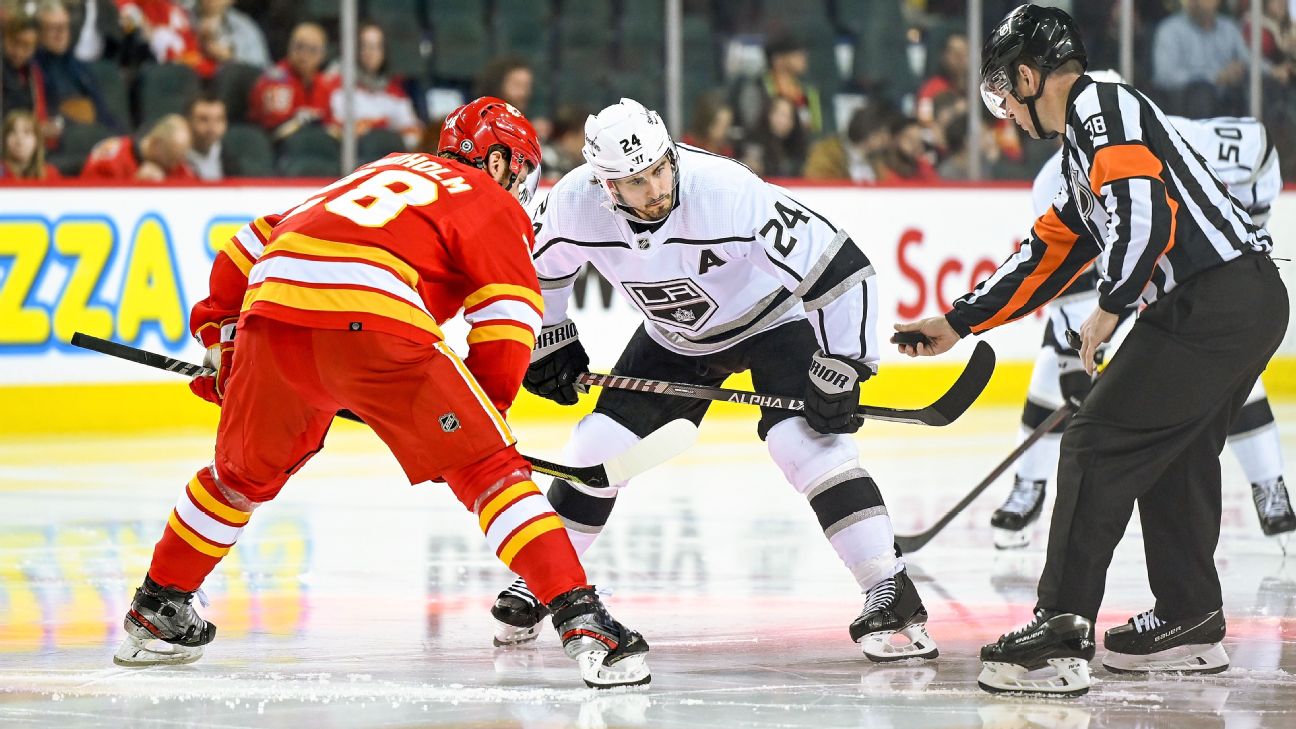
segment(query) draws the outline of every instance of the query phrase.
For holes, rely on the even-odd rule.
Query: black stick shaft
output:
[[[1072,406],[1068,403],[1064,403],[1039,425],[980,482],[959,502],[934,525],[926,531],[911,536],[895,535],[896,543],[904,554],[915,552],[925,545],[967,507],[974,500],[1016,462],[1025,451],[1072,413]]]
[[[191,377],[208,374],[213,371],[203,367],[167,356],[78,332],[73,335],[70,343],[75,346],[129,361]],[[570,467],[523,455],[531,463],[534,470],[554,477],[577,481],[591,486],[600,487],[608,486],[606,472],[602,466]],[[343,409],[336,413],[337,417],[360,423],[364,421],[350,411]]]

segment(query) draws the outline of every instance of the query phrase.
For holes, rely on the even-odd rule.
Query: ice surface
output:
[[[123,611],[180,488],[210,456],[211,436],[0,441],[0,722],[27,727],[639,727],[1095,728],[1100,727],[1296,727],[1296,570],[1259,531],[1245,478],[1226,454],[1224,531],[1219,553],[1233,669],[1215,677],[1112,676],[1093,661],[1094,687],[1089,696],[1069,701],[991,697],[975,687],[977,647],[1027,620],[1043,558],[1043,527],[1028,550],[995,552],[988,517],[1007,490],[1005,479],[909,562],[932,618],[929,630],[942,649],[939,660],[883,666],[867,663],[846,633],[863,600],[821,532],[808,505],[785,484],[754,434],[754,421],[708,421],[694,450],[625,489],[606,533],[586,558],[616,617],[646,634],[654,683],[646,690],[601,692],[585,689],[549,628],[534,648],[494,650],[487,606],[510,578],[487,549],[474,521],[441,485],[406,486],[397,464],[370,433],[352,426],[337,426],[325,451],[292,480],[278,500],[257,511],[242,540],[205,586],[219,635],[198,664],[140,670],[112,666]],[[863,462],[879,482],[901,533],[914,533],[932,522],[1013,447],[1016,411],[976,408],[949,428],[870,424],[858,436]],[[1150,606],[1136,518],[1113,563],[1100,630]],[[527,452],[557,454],[570,424],[520,425]],[[1287,461],[1296,463],[1296,405],[1275,406]]]

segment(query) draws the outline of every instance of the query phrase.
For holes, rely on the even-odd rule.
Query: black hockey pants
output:
[[[1289,315],[1288,295],[1274,263],[1266,256],[1249,254],[1191,277],[1144,311],[1063,436],[1046,564],[1038,587],[1039,606],[1096,618],[1104,593],[1107,568],[1138,501],[1148,574],[1158,618],[1172,620],[1203,614],[1222,606],[1221,588],[1213,557],[1220,533],[1221,485],[1219,459],[1229,428],[1254,383],[1284,337]]]

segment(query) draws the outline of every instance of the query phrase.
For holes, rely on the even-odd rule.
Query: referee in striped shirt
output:
[[[1230,424],[1285,333],[1289,310],[1288,294],[1269,255],[1273,242],[1147,97],[1127,85],[1095,82],[1085,74],[1086,53],[1072,19],[1061,10],[1024,4],[996,25],[985,45],[981,95],[995,116],[1011,118],[1034,139],[1064,136],[1064,185],[1052,207],[1035,221],[1029,239],[995,273],[957,301],[946,315],[897,326],[898,330],[922,332],[930,343],[899,346],[909,356],[940,354],[963,338],[1021,318],[1053,299],[1094,262],[1101,277],[1098,310],[1080,327],[1080,357],[1092,375],[1096,348],[1111,337],[1121,312],[1136,301],[1147,306],[1063,436],[1046,564],[1040,580],[1034,621],[982,649],[982,688],[1076,695],[1088,689],[1088,660],[1094,656],[1093,624],[1104,594],[1106,570],[1138,502],[1154,608],[1105,633],[1103,666],[1113,671],[1220,671],[1227,668],[1221,588],[1213,560],[1222,518],[1219,458]],[[1051,666],[1057,680],[1023,683],[1022,672]],[[1229,154],[1225,139],[1217,153]]]

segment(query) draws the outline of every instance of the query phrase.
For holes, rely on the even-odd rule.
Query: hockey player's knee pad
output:
[[[478,461],[455,470],[446,472],[442,476],[453,492],[465,507],[476,513],[479,502],[490,490],[528,479],[531,466],[516,450],[515,446],[508,446]]]
[[[209,475],[220,493],[232,507],[240,511],[250,512],[266,501],[254,501],[243,494],[238,487],[242,481],[235,475],[219,470],[214,461],[207,469]]]
[[[640,438],[620,424],[603,414],[595,412],[585,416],[578,422],[562,454],[563,461],[566,465],[577,466],[587,466],[596,465],[624,451],[639,442]]]
[[[772,427],[766,439],[766,444],[772,458],[782,471],[786,478],[798,492],[804,494],[833,473],[846,468],[857,467],[858,451],[853,439],[847,435],[823,435],[811,429],[804,419],[799,417],[783,421]]]

